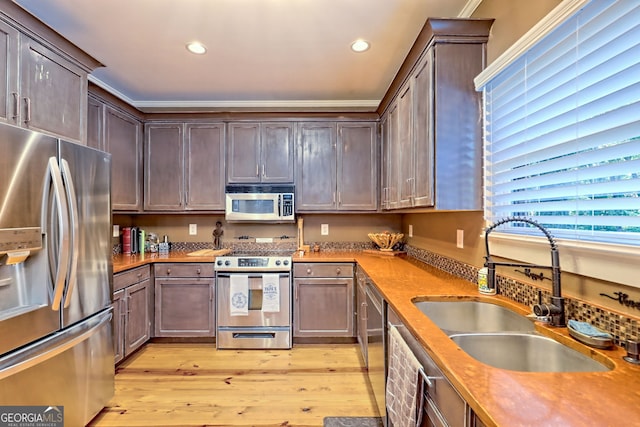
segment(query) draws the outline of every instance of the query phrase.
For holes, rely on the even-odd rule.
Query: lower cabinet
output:
[[[162,263],[154,265],[155,281],[155,337],[215,337],[215,285],[213,263]]]
[[[294,270],[293,333],[295,337],[355,337],[354,284],[354,263],[294,263]]]
[[[114,275],[114,284],[113,307],[114,312],[113,321],[115,363],[118,363],[144,344],[150,338],[151,332],[152,294],[153,290],[150,279],[150,266],[143,266]]]

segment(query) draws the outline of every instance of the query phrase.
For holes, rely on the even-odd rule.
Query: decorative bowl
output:
[[[403,239],[404,235],[403,233],[396,233],[384,232],[382,233],[369,233],[368,236],[379,248],[382,251],[392,251],[394,246]]]

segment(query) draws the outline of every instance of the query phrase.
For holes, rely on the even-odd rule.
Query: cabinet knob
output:
[[[201,273],[201,269],[199,268],[197,268],[196,272],[199,276]]]
[[[336,268],[336,274],[339,275],[341,274],[341,270],[340,268]]]
[[[171,270],[169,267],[166,271],[166,274],[169,275],[171,274]]]
[[[308,275],[311,275],[312,273],[312,269],[310,268],[309,267],[306,271]]]

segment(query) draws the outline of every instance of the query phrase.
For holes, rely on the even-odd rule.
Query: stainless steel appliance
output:
[[[64,406],[65,426],[83,426],[103,408],[114,392],[114,357],[112,341],[111,306],[112,285],[111,244],[110,154],[9,125],[0,125],[0,295],[0,405]]]
[[[233,349],[242,348],[263,349],[270,348],[287,349],[292,347],[292,304],[291,295],[292,291],[291,272],[292,260],[291,256],[246,254],[223,256],[217,258],[214,266],[216,278],[216,306],[217,322],[216,341],[218,349]]]
[[[257,222],[272,222],[277,223],[294,222],[295,218],[294,213],[294,185],[228,185],[226,188],[226,203],[225,220],[230,221]]]

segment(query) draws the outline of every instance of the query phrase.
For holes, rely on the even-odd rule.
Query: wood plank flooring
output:
[[[115,395],[108,405],[89,425],[102,427],[173,426],[322,426],[325,416],[379,416],[365,371],[360,362],[357,344],[320,345],[314,344],[296,344],[292,350],[216,350],[214,344],[164,344],[154,343],[147,346],[118,366],[115,379]]]

